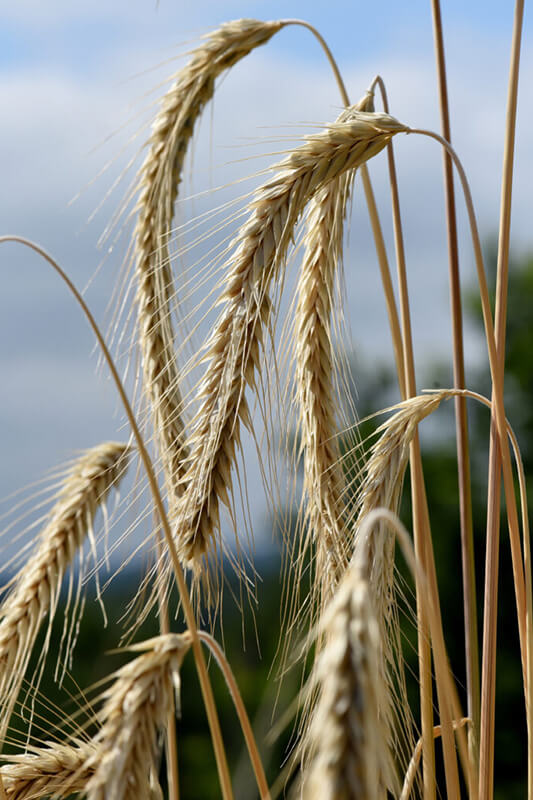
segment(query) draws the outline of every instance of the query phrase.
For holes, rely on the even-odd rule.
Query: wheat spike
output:
[[[397,514],[405,472],[409,457],[409,446],[420,422],[438,408],[442,400],[451,395],[445,391],[410,398],[394,407],[395,413],[377,429],[375,434],[378,438],[365,467],[365,476],[359,492],[360,501],[353,533],[354,545],[354,557],[362,557],[363,551],[368,550],[369,579],[375,600],[378,618],[387,619],[389,615],[390,595],[393,586],[394,548],[394,537],[388,535],[386,522],[381,522],[369,531],[364,541],[358,535],[361,524],[369,512],[377,508],[386,508]]]
[[[318,692],[318,701],[311,720],[303,751],[311,759],[302,779],[303,798],[325,800],[351,800],[358,797],[367,800],[382,800],[386,794],[385,787],[394,787],[395,783],[386,725],[387,702],[379,666],[380,630],[372,607],[368,584],[358,564],[353,564],[345,574],[321,620],[320,631],[324,644],[314,668],[310,689]]]
[[[8,756],[8,763],[2,766],[0,771],[8,800],[36,800],[43,797],[67,798],[76,792],[83,792],[93,770],[85,766],[92,753],[93,747],[87,743],[70,744],[65,745],[53,742],[41,747],[31,748],[29,753]]]
[[[183,559],[198,568],[218,524],[219,500],[226,502],[228,489],[231,485],[230,473],[240,438],[240,422],[248,423],[248,408],[244,395],[246,384],[253,386],[264,332],[271,312],[270,285],[279,276],[297,219],[313,195],[335,178],[356,168],[381,150],[395,133],[406,130],[404,126],[389,115],[353,111],[349,121],[333,123],[322,132],[306,139],[304,143],[277,166],[278,174],[259,189],[251,205],[252,214],[231,247],[233,251],[225,289],[219,302],[225,306],[206,345],[202,360],[209,363],[200,389],[201,406],[196,417],[191,437],[187,472],[183,481],[185,489],[176,521],[178,544]]]
[[[93,742],[94,750],[86,765],[95,771],[86,786],[87,800],[131,800],[150,795],[150,783],[157,771],[158,742],[157,735],[165,726],[174,691],[179,689],[179,672],[182,661],[190,645],[191,637],[187,634],[166,634],[131,647],[136,650],[147,651],[117,671],[114,683],[104,695],[105,703],[100,715],[101,727]]]
[[[92,532],[92,525],[97,510],[105,501],[111,487],[116,486],[125,471],[128,446],[112,442],[102,444],[88,451],[76,462],[70,475],[62,488],[57,501],[51,512],[49,520],[41,534],[37,550],[15,579],[14,587],[4,601],[0,611],[0,704],[2,708],[0,734],[2,740],[17,697],[38,631],[45,616],[49,614],[50,624],[57,608],[63,577],[77,550],[82,547],[88,532]]]
[[[409,706],[406,693],[394,573],[394,536],[389,530],[385,521],[380,521],[369,528],[363,525],[366,515],[375,508],[386,508],[397,514],[403,482],[409,456],[409,446],[420,422],[438,408],[442,400],[451,395],[444,391],[410,398],[394,407],[395,413],[378,428],[375,435],[379,437],[373,447],[365,468],[365,475],[359,491],[360,504],[357,510],[354,531],[354,559],[366,564],[368,584],[380,629],[380,667],[393,707],[394,724],[390,735],[396,739],[396,747],[399,759],[408,759],[412,749],[411,728],[408,718]],[[365,536],[358,535],[364,527]]]
[[[134,235],[134,256],[136,264],[139,337],[142,354],[144,388],[151,405],[155,434],[163,464],[171,508],[175,503],[185,455],[182,415],[182,400],[179,388],[179,376],[174,353],[174,335],[171,316],[174,288],[167,247],[185,155],[197,121],[205,105],[213,96],[216,78],[257,47],[267,42],[283,25],[279,22],[264,22],[243,19],[225,24],[208,36],[184,68],[177,74],[173,84],[163,99],[161,108],[155,120],[149,144],[149,150],[139,175],[138,218]]]
[[[298,299],[295,316],[293,336],[296,362],[295,391],[299,415],[300,449],[303,453],[305,514],[301,524],[306,533],[303,551],[307,550],[311,537],[316,549],[314,591],[318,597],[326,597],[331,593],[347,566],[349,559],[349,539],[345,527],[342,496],[345,483],[337,438],[338,412],[334,396],[334,379],[335,369],[331,326],[334,303],[333,299],[335,279],[342,256],[344,221],[354,173],[331,180],[310,201],[306,225],[305,251],[296,292]],[[348,121],[354,111],[373,111],[373,95],[369,92],[352,108],[342,113],[338,122]]]

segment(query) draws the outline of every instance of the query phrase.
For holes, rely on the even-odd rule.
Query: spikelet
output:
[[[320,631],[324,644],[315,665],[310,689],[318,692],[318,701],[313,713],[304,746],[305,756],[311,760],[301,779],[302,796],[307,800],[350,800],[357,798],[368,800],[382,800],[386,795],[386,787],[395,788],[395,780],[386,723],[387,701],[379,667],[380,630],[372,607],[368,584],[358,564],[353,564],[346,572],[321,620]]]
[[[348,564],[350,544],[343,516],[343,502],[344,478],[337,437],[338,425],[338,412],[334,388],[335,369],[332,336],[333,297],[335,281],[342,255],[345,214],[354,173],[333,179],[315,195],[309,205],[306,222],[305,251],[296,291],[298,299],[295,315],[293,337],[296,363],[295,392],[299,416],[300,450],[303,455],[305,514],[300,521],[304,534],[300,562],[312,539],[315,549],[315,578],[312,582],[318,605],[331,594]],[[368,92],[354,107],[343,112],[337,122],[348,121],[354,111],[373,111],[373,95]]]
[[[38,548],[27,564],[20,571],[11,590],[0,609],[0,705],[1,709],[0,736],[2,740],[21,685],[38,631],[43,620],[49,613],[50,625],[57,608],[63,577],[77,550],[81,548],[88,533],[92,533],[92,524],[98,508],[104,503],[111,488],[117,485],[126,470],[128,447],[123,444],[111,442],[102,444],[84,453],[74,466],[51,512],[49,520],[41,534]]]
[[[260,359],[260,352],[264,332],[268,325],[272,306],[269,294],[272,282],[279,278],[294,227],[309,200],[329,182],[354,169],[382,150],[394,134],[407,129],[387,114],[352,111],[349,121],[333,123],[322,132],[307,138],[303,144],[278,165],[276,175],[258,190],[251,205],[252,213],[231,247],[233,251],[224,292],[219,301],[224,307],[205,346],[201,361],[208,361],[205,377],[200,389],[201,406],[194,421],[184,482],[185,492],[180,502],[176,525],[177,545],[184,561],[199,569],[218,524],[219,500],[226,502],[231,482],[230,474],[236,449],[240,441],[240,423],[248,424],[249,415],[245,394],[246,385],[253,386]]]
[[[48,797],[66,798],[77,792],[83,792],[93,770],[86,765],[94,749],[88,742],[64,744],[50,743],[38,748],[32,747],[29,752],[18,755],[8,755],[8,762],[0,770],[6,794],[8,800],[35,800],[35,798]]]
[[[244,19],[228,23],[210,34],[194,52],[189,62],[176,76],[175,81],[163,99],[161,108],[155,120],[149,144],[149,150],[139,175],[138,218],[134,235],[134,256],[136,264],[139,338],[142,355],[144,388],[151,405],[155,435],[162,460],[171,509],[175,503],[185,450],[179,377],[174,352],[174,335],[171,316],[174,291],[167,246],[185,155],[197,121],[205,105],[213,96],[216,78],[257,47],[267,42],[283,25],[279,22],[265,22]]]
[[[154,788],[150,789],[150,783],[157,772],[158,734],[166,723],[168,710],[172,705],[174,691],[179,690],[179,672],[182,661],[190,645],[191,637],[187,634],[166,634],[131,647],[132,650],[146,650],[143,654],[118,670],[114,684],[104,693],[105,703],[100,715],[101,728],[93,741],[93,752],[85,766],[94,772],[87,785],[86,792],[88,800],[136,800],[150,795]]]

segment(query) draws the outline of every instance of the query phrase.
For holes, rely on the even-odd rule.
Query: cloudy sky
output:
[[[304,17],[320,29],[334,51],[353,100],[359,98],[377,72],[386,80],[393,115],[414,127],[439,128],[429,0],[404,3],[387,0],[372,4],[349,2],[249,2],[160,0],[79,0],[20,0],[2,6],[0,30],[0,156],[1,160],[0,233],[22,234],[39,242],[59,260],[80,287],[85,286],[104,256],[95,244],[121,199],[120,186],[94,217],[93,212],[142,142],[144,134],[133,137],[152,114],[158,84],[185,62],[176,58],[196,43],[200,35],[224,21],[241,17]],[[123,419],[104,371],[98,376],[92,338],[74,303],[49,269],[35,257],[11,245],[1,245],[2,289],[0,296],[0,445],[3,457],[0,472],[0,496],[30,482],[75,451],[117,434]],[[304,126],[334,119],[341,103],[327,63],[309,32],[290,27],[239,65],[223,80],[194,149],[195,178],[186,182],[187,192],[199,192],[255,170],[262,162],[242,161],[253,141],[253,153],[279,149],[267,140],[286,134],[288,125]],[[511,3],[454,0],[442,2],[449,72],[453,140],[470,178],[482,234],[486,239],[497,230],[499,191],[509,49],[512,24]],[[404,136],[396,147],[412,295],[416,354],[421,364],[450,350],[440,154],[435,143]],[[347,270],[348,315],[360,358],[390,357],[386,321],[364,208],[357,191]],[[523,89],[531,85],[533,33],[526,18],[520,94],[513,234],[516,249],[526,250],[531,242],[532,110]],[[116,246],[85,295],[104,327],[109,319],[106,309],[121,266],[121,246]],[[371,169],[390,242],[390,225],[383,159]],[[462,205],[459,201],[462,266],[466,282],[472,281],[472,258]],[[467,344],[470,360],[480,357],[479,344],[470,337]],[[210,201],[202,197],[196,202],[196,213]]]

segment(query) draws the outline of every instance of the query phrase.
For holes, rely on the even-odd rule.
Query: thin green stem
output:
[[[33,250],[48,262],[63,280],[81,307],[93,331],[110,370],[134,436],[141,459],[145,468],[150,489],[169,551],[188,630],[191,634],[194,657],[211,733],[219,777],[224,800],[233,800],[233,795],[229,771],[216,706],[198,633],[195,617],[183,571],[178,556],[152,463],[139,429],[132,409],[112,357],[96,322],[84,299],[69,277],[51,256],[37,244],[20,236],[0,236],[0,244],[9,242],[18,243]]]
[[[469,784],[470,796],[475,800],[478,795],[477,785],[478,779],[480,716],[480,688],[478,634],[472,510],[471,481],[466,400],[459,395],[455,400],[456,437],[459,493],[465,638],[465,649],[468,717],[473,721],[468,733],[471,758],[473,767]],[[452,160],[448,152],[443,151],[444,167],[446,216],[449,263],[449,276],[452,328],[454,386],[461,389],[465,387],[465,377],[461,297],[455,197]],[[432,10],[441,118],[442,134],[447,141],[451,141],[451,132],[440,0],[432,0]]]

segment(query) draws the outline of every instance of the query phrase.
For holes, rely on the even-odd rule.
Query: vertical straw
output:
[[[479,782],[480,796],[487,800],[492,800],[493,793],[495,710],[496,643],[499,544],[500,498],[501,484],[501,456],[495,420],[493,411],[490,442],[486,558],[483,642],[480,745]],[[509,254],[511,205],[519,66],[524,4],[523,0],[516,0],[508,91],[501,197],[496,290],[495,329],[498,374],[497,378],[503,392]],[[497,388],[493,386],[493,399]]]
[[[467,698],[468,715],[472,722],[468,729],[470,758],[473,766],[469,788],[472,799],[477,798],[477,770],[479,758],[479,726],[480,706],[478,629],[477,620],[470,464],[466,399],[460,395],[454,398],[455,412],[459,493],[463,589]],[[465,377],[461,298],[453,169],[451,156],[445,149],[443,153],[449,269],[450,299],[452,316],[453,364],[454,388],[465,389]],[[432,0],[432,8],[442,134],[447,141],[451,142],[451,132],[440,0]]]

